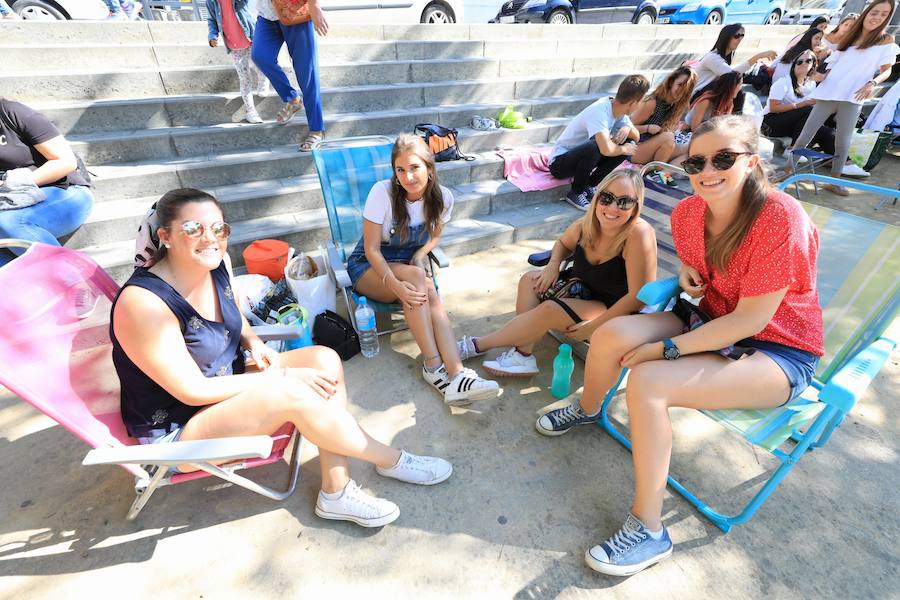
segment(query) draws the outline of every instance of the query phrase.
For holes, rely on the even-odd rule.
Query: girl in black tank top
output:
[[[587,340],[595,329],[611,318],[636,312],[643,306],[635,297],[641,286],[656,278],[656,241],[652,227],[640,217],[644,192],[643,182],[637,170],[624,169],[613,172],[602,181],[585,216],[571,225],[554,245],[549,262],[543,270],[527,272],[520,278],[517,301],[517,316],[496,332],[480,337],[464,336],[458,344],[463,359],[483,354],[492,348],[511,347],[495,359],[484,361],[484,370],[500,376],[530,376],[539,372],[532,351],[534,343],[550,330],[564,331],[576,340]],[[560,265],[571,258],[571,266],[560,271]]]
[[[368,495],[349,477],[348,456],[374,463],[378,475],[424,485],[438,484],[451,476],[452,466],[443,459],[415,455],[383,445],[366,434],[347,410],[347,396],[340,358],[329,348],[314,346],[280,354],[264,345],[237,308],[226,252],[230,229],[215,198],[199,190],[181,189],[166,193],[141,225],[145,234],[138,246],[141,263],[145,254],[154,254],[149,263],[135,272],[118,295],[112,309],[110,331],[113,347],[113,359],[121,384],[121,410],[128,432],[142,443],[160,443],[252,435],[272,435],[288,422],[319,447],[323,483],[316,502],[316,514],[325,519],[347,520],[369,527],[384,526],[399,517],[399,508],[391,502]],[[246,374],[241,346],[247,349],[255,364]],[[182,471],[197,469],[191,465],[180,465]]]
[[[645,164],[652,161],[670,162],[676,150],[675,134],[678,124],[683,118],[689,106],[696,80],[696,75],[689,67],[679,67],[671,72],[663,82],[647,96],[631,116],[632,121],[641,135],[636,151],[630,160],[637,164]]]

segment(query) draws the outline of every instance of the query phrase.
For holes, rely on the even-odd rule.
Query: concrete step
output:
[[[484,81],[417,82],[322,88],[323,104],[330,113],[348,113],[487,102],[512,102],[520,99],[595,94],[615,90],[625,73],[560,77],[540,77],[500,78]],[[29,105],[44,113],[67,136],[106,132],[116,132],[177,127],[208,126],[240,121],[245,116],[239,94],[231,93],[188,95],[139,99],[110,100],[58,103],[33,102]],[[257,107],[263,118],[273,118],[283,104],[276,95],[257,97]],[[645,75],[661,81],[666,71],[644,71]]]
[[[448,245],[456,248],[455,254],[468,253],[503,243],[519,234],[514,230],[518,226],[528,227],[524,231],[534,236],[558,226],[560,215],[574,215],[576,219],[579,212],[558,201],[561,194],[560,188],[536,192],[523,193],[506,181],[499,179],[452,187],[456,201],[453,220],[449,223],[444,235]],[[236,196],[224,199],[233,231],[229,244],[229,252],[236,267],[243,264],[241,253],[253,240],[264,238],[283,239],[300,251],[311,250],[330,237],[327,216],[323,207],[236,221],[230,216],[231,202],[238,201]],[[80,249],[91,256],[115,278],[121,282],[130,274],[134,251],[133,233],[124,238],[87,244],[100,230],[87,224],[66,241],[66,246]],[[131,232],[136,230],[137,218],[128,227]],[[111,226],[118,229],[125,226],[120,222]]]
[[[265,145],[243,151],[143,161],[134,163],[122,163],[91,167],[99,201],[161,195],[165,191],[178,187],[195,187],[203,189],[252,181],[292,177],[314,174],[314,168],[310,154],[300,152],[292,145],[272,147],[270,141]],[[460,148],[467,153],[486,152],[496,148],[551,143],[568,123],[568,118],[551,117],[530,122],[526,127],[518,130],[479,131],[460,127]]]
[[[332,24],[327,37],[322,44],[338,40],[466,41],[471,40],[503,41],[520,40],[531,42],[541,40],[562,40],[585,41],[600,39],[679,39],[696,37],[715,40],[718,31],[715,27],[658,25],[638,26],[629,24],[583,25],[564,27],[541,25],[458,24],[445,26],[437,25],[366,25]],[[104,44],[118,45],[182,43],[186,40],[205,40],[208,31],[204,22],[153,22],[111,23],[80,21],[17,21],[4,23],[0,47],[34,44],[70,47],[83,45],[86,40],[103,40]],[[741,46],[757,48],[755,40],[773,36],[796,35],[804,30],[804,26],[781,26],[775,27],[748,25],[744,27],[748,34]]]
[[[91,166],[156,159],[214,155],[220,152],[233,152],[245,149],[286,145],[299,142],[308,130],[304,118],[296,116],[293,121],[285,125],[270,122],[256,125],[231,123],[205,127],[164,128],[123,132],[106,132],[68,137],[73,149]],[[512,99],[491,103],[407,108],[401,107],[385,111],[374,111],[327,115],[327,134],[334,138],[353,136],[412,132],[417,123],[439,123],[445,126],[459,128],[468,125],[474,115],[496,115],[510,103],[526,115],[537,119],[574,115],[599,98],[601,93],[576,96],[563,96],[558,98]]]
[[[321,87],[372,85],[391,83],[471,81],[540,76],[589,75],[675,68],[685,60],[697,57],[697,52],[672,52],[660,53],[650,52],[621,55],[527,58],[468,58],[335,63],[321,66]],[[98,70],[45,70],[39,73],[0,73],[0,87],[6,95],[23,101],[68,102],[110,98],[141,98],[228,92],[239,89],[237,74],[231,65],[185,67],[134,68],[123,71],[103,69],[100,62]],[[742,49],[735,60],[741,60],[753,53],[752,49]]]

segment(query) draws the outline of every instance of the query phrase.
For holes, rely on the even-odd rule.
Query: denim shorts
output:
[[[411,246],[393,247],[386,244],[382,244],[381,249],[381,254],[388,263],[399,263],[408,264],[415,253],[421,246]],[[365,255],[364,251],[360,252],[354,251],[347,260],[347,268],[348,274],[354,287],[363,275],[371,266]]]
[[[787,377],[790,387],[790,396],[782,405],[792,401],[800,395],[810,384],[814,376],[820,358],[812,353],[773,342],[748,338],[738,341],[735,346],[754,348],[769,357],[780,367]]]

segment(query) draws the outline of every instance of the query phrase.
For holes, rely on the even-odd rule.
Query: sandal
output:
[[[285,124],[291,120],[294,114],[302,108],[303,104],[301,99],[299,99],[295,102],[287,102],[277,114],[276,117],[276,122],[279,124]]]
[[[324,132],[321,131],[317,132],[309,132],[306,137],[303,141],[299,146],[299,150],[302,152],[310,152],[315,144],[323,140],[324,138]]]
[[[836,184],[828,183],[820,184],[822,188],[834,194],[839,196],[846,197],[850,195],[849,191],[846,187]]]

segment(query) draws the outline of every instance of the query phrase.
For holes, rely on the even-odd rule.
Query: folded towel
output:
[[[501,150],[496,153],[504,159],[504,175],[507,180],[523,192],[545,190],[571,183],[572,179],[556,179],[549,173],[549,157],[553,147],[548,147],[530,149],[517,151],[513,150]]]

